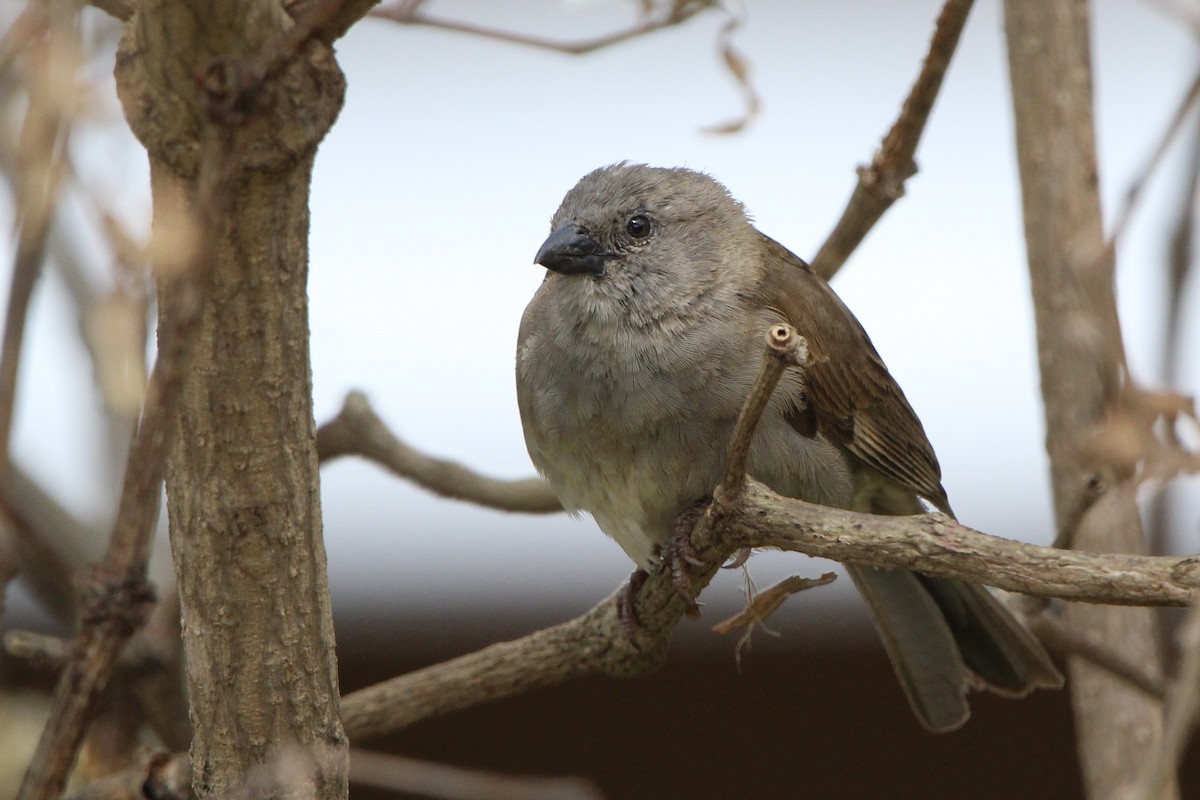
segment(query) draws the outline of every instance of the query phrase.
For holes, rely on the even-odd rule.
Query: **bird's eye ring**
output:
[[[643,214],[636,214],[630,217],[626,224],[626,231],[633,239],[643,239],[651,234],[651,222],[647,216]]]

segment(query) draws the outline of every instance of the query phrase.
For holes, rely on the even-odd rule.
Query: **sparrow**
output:
[[[953,517],[934,451],[920,422],[857,319],[823,279],[785,247],[756,229],[740,203],[720,183],[702,172],[621,162],[586,174],[566,195],[534,260],[548,271],[520,320],[515,384],[528,454],[569,512],[588,512],[642,570],[656,569],[658,548],[673,535],[680,514],[710,496],[722,473],[730,433],[762,362],[763,333],[775,323],[788,323],[806,340],[810,355],[806,368],[787,370],[756,429],[747,466],[747,474],[783,495],[838,508],[888,515],[919,514],[931,506]],[[1064,680],[1039,642],[984,586],[897,569],[846,563],[846,569],[867,604],[902,687],[919,721],[932,732],[955,730],[970,717],[966,691],[977,688],[1019,698],[1035,688],[1060,688]]]

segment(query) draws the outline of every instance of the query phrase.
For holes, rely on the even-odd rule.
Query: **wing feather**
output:
[[[920,422],[857,319],[830,288],[804,261],[764,234],[765,266],[760,284],[761,302],[779,312],[807,340],[812,360],[805,374],[807,397],[816,419],[817,429],[865,465],[950,513],[937,459]]]

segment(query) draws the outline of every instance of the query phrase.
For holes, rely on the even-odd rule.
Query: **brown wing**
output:
[[[920,422],[875,349],[862,326],[822,278],[815,274],[806,263],[775,241],[764,235],[765,268],[760,288],[763,303],[779,312],[807,340],[812,361],[804,374],[808,398],[819,431],[867,465],[950,514],[937,460]]]

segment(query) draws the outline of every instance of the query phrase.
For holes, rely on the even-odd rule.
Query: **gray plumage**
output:
[[[920,513],[922,497],[950,515],[939,467],[919,421],[855,318],[823,280],[788,250],[756,230],[737,201],[713,178],[690,170],[619,164],[590,172],[566,195],[536,260],[549,268],[545,280],[524,313],[519,333],[516,370],[519,407],[530,457],[570,511],[588,511],[642,569],[655,567],[654,547],[672,535],[677,515],[711,493],[721,473],[727,443],[737,414],[761,365],[763,333],[775,322],[788,322],[807,340],[812,360],[806,370],[786,373],[757,430],[747,471],[782,494],[822,504],[886,514]],[[931,730],[954,730],[970,715],[964,693],[973,686],[1021,696],[1037,686],[1059,687],[1063,680],[1035,639],[983,587],[895,570],[846,565],[869,607],[916,716]]]

